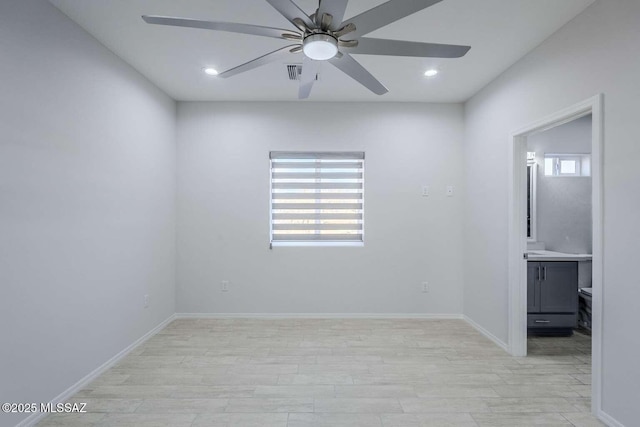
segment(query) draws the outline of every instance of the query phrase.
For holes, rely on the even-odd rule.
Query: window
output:
[[[544,165],[544,175],[548,177],[550,176],[559,177],[571,177],[590,176],[590,154],[545,154]]]
[[[364,152],[271,152],[271,246],[298,245],[320,246],[325,245],[363,245],[363,234]]]

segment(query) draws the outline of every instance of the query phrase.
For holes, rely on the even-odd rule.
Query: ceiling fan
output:
[[[298,97],[303,100],[309,96],[322,62],[327,61],[376,94],[383,95],[389,90],[350,55],[361,54],[419,57],[456,58],[464,56],[471,47],[467,46],[368,38],[362,36],[407,16],[438,3],[443,0],[391,0],[349,19],[343,19],[348,0],[319,0],[319,8],[309,16],[291,0],[265,0],[293,25],[296,29],[284,29],[237,23],[207,21],[174,17],[143,15],[143,21],[154,24],[205,29],[255,35],[282,39],[292,43],[248,62],[220,73],[219,77],[226,78],[285,58],[291,54],[303,53],[303,62]]]

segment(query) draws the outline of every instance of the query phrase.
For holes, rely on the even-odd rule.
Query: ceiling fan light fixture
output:
[[[211,76],[215,76],[219,74],[217,70],[213,68],[209,67],[205,68],[203,68],[204,73]]]
[[[433,77],[437,75],[438,74],[438,70],[434,69],[429,69],[425,71],[424,75],[427,77]]]
[[[306,56],[313,60],[327,60],[335,57],[338,52],[338,41],[333,37],[327,34],[313,34],[306,37],[303,42],[303,51]]]

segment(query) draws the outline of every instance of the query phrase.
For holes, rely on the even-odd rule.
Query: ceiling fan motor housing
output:
[[[314,33],[305,37],[303,41],[303,51],[306,56],[314,60],[327,60],[335,57],[338,52],[338,39],[327,33]]]

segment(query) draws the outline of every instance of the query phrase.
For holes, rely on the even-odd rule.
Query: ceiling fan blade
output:
[[[316,76],[319,69],[322,61],[315,61],[305,56],[303,61],[302,68],[302,73],[300,78],[300,82],[298,98],[301,99],[305,99],[309,97],[311,91],[314,84],[316,80]]]
[[[338,44],[339,44],[340,47],[351,48],[355,48],[359,43],[359,41],[357,40],[339,40]]]
[[[282,39],[284,35],[290,36],[294,35],[300,37],[300,33],[291,30],[268,27],[245,24],[222,22],[207,21],[183,18],[159,16],[143,15],[142,18],[146,23],[173,26],[204,29],[254,35],[270,37]]]
[[[304,33],[305,32],[307,27],[305,25],[304,21],[300,18],[299,17],[293,19],[292,22],[298,29]]]
[[[355,24],[349,23],[335,31],[333,35],[337,38],[340,38],[346,34],[348,34],[356,30]]]
[[[322,30],[325,31],[329,30],[332,26],[333,18],[334,17],[329,14],[324,14],[320,15],[316,14],[316,21],[317,25],[319,25]],[[319,22],[318,23],[317,17],[319,16],[321,17]]]
[[[360,38],[357,45],[353,47],[343,46],[349,48],[349,53],[360,54],[385,55],[396,56],[421,57],[444,58],[458,58],[463,56],[470,50],[470,46],[455,45],[428,43],[383,39],[364,38]]]
[[[354,23],[356,27],[354,37],[364,35],[414,13],[438,3],[443,0],[391,0],[344,21]]]
[[[334,30],[338,29],[340,26],[344,17],[344,14],[347,6],[348,0],[320,0],[319,8],[317,14],[317,15],[322,17],[324,14],[331,15],[333,18],[331,24],[329,25],[329,29]]]
[[[291,0],[266,0],[269,4],[277,10],[277,11],[298,28],[300,27],[293,21],[297,18],[303,22],[308,28],[314,28],[315,26],[314,22],[310,19],[308,15],[303,11]]]
[[[370,90],[378,95],[382,95],[388,92],[388,89],[383,85],[349,54],[343,54],[341,58],[335,57],[329,60],[330,63]]]
[[[259,57],[253,60],[220,73],[217,77],[225,78],[242,73],[243,72],[248,71],[275,61],[281,60],[290,55],[290,50],[297,45],[289,45]]]

